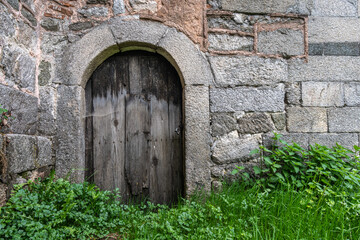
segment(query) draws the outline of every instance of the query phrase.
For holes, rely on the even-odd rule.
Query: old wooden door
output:
[[[86,109],[87,113],[85,138],[86,142],[86,157],[87,177],[91,179],[102,189],[111,190],[119,188],[124,200],[137,200],[147,198],[156,203],[170,203],[177,200],[178,196],[183,193],[183,159],[182,116],[182,89],[180,80],[176,71],[168,61],[158,54],[141,51],[133,51],[114,55],[101,64],[92,75],[86,87]]]

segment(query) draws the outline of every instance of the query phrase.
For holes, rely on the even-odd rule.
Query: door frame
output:
[[[209,98],[209,83],[213,82],[213,77],[209,62],[206,57],[188,37],[174,28],[169,27],[157,22],[134,19],[130,20],[124,20],[119,17],[110,20],[93,29],[76,42],[68,45],[56,67],[56,76],[54,82],[58,84],[57,91],[57,116],[56,123],[58,127],[55,138],[56,146],[56,161],[55,168],[58,176],[65,176],[71,172],[70,179],[76,182],[84,181],[85,155],[85,96],[84,89],[88,80],[96,68],[106,59],[116,53],[134,50],[143,50],[157,53],[163,56],[175,67],[181,80],[183,91],[184,137],[185,187],[185,194],[188,195],[199,189],[210,191],[211,177],[210,170],[211,166],[210,147],[211,142],[210,129]]]

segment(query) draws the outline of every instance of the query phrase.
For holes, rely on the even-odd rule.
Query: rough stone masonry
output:
[[[4,127],[0,136],[0,149],[5,154],[7,166],[1,162],[0,193],[0,205],[9,193],[12,185],[43,175],[53,168],[61,175],[65,175],[73,168],[84,169],[84,134],[83,117],[84,85],[94,69],[107,57],[124,48],[139,47],[143,41],[147,47],[167,56],[177,68],[184,81],[186,193],[190,193],[199,186],[207,189],[218,186],[221,179],[229,177],[233,168],[240,165],[248,168],[256,163],[256,156],[250,157],[249,152],[262,144],[266,144],[274,131],[282,133],[287,141],[295,141],[304,146],[316,143],[330,145],[338,143],[348,147],[359,145],[360,123],[360,40],[359,0],[188,0],[51,0],[47,1],[9,0],[0,0],[0,104],[11,111],[15,118],[11,120],[9,129]],[[73,68],[71,74],[63,73],[64,62]],[[76,181],[83,181],[83,175],[79,173],[72,178]]]

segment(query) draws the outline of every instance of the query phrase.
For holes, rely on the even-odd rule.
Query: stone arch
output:
[[[172,28],[157,22],[132,19],[133,20],[125,20],[121,18],[114,18],[93,29],[76,42],[67,47],[57,65],[55,83],[59,84],[57,90],[58,98],[56,146],[56,170],[59,176],[65,175],[72,169],[77,169],[71,174],[72,181],[84,181],[84,154],[85,150],[84,133],[84,88],[93,71],[106,59],[117,52],[139,49],[158,53],[165,57],[176,69],[182,81],[184,98],[185,138],[185,190],[187,195],[197,188],[210,189],[211,180],[210,171],[210,140],[209,105],[209,84],[213,79],[209,64],[205,56],[193,42],[184,34]]]

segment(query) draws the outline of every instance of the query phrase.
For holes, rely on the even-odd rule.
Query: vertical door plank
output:
[[[161,203],[167,203],[170,194],[169,189],[171,185],[170,179],[171,171],[169,164],[170,151],[172,151],[169,147],[169,133],[168,104],[167,100],[168,96],[168,80],[166,76],[166,67],[161,59],[154,57],[152,57],[149,62],[147,67],[148,71],[149,79],[152,79],[151,104],[151,136],[152,140],[151,157],[151,174],[150,172],[151,180],[150,188],[151,190],[150,197],[154,202]]]
[[[112,104],[114,100],[111,93],[112,82],[114,79],[114,69],[111,62],[106,62],[101,65],[100,71],[94,74],[93,91],[93,123],[94,129],[93,134],[94,140],[94,180],[98,185],[102,189],[108,190],[113,189],[114,185],[113,180],[111,176],[114,163],[112,157],[113,141],[112,136],[113,114],[114,110]]]
[[[128,90],[129,75],[128,68],[128,59],[125,57],[121,57],[116,56],[113,62],[115,71],[114,80],[115,84],[114,89],[114,94],[118,95],[114,100],[113,104],[114,108],[113,133],[113,138],[114,142],[113,149],[113,161],[115,162],[113,172],[115,173],[112,175],[114,184],[114,188],[119,188],[123,201],[128,201],[130,194],[130,190],[127,183],[126,175],[125,171],[126,147],[126,98]]]
[[[169,147],[172,151],[171,152],[171,156],[169,159],[170,163],[171,175],[171,191],[172,199],[169,201],[177,201],[177,197],[181,196],[184,191],[184,187],[183,183],[184,175],[183,148],[182,139],[183,141],[182,104],[182,89],[180,80],[176,72],[168,68],[169,88],[168,100],[169,106],[169,111],[168,109],[169,117],[169,138],[171,143]]]
[[[139,63],[139,56],[131,56],[129,59],[129,72],[130,92],[126,99],[126,161],[125,168],[127,180],[133,197],[135,201],[139,200],[148,195],[149,187],[149,156],[148,137],[150,132],[149,109],[149,102],[141,95],[142,87],[141,67]]]
[[[85,111],[86,111],[85,118],[85,181],[93,182],[93,173],[94,169],[93,162],[93,120],[92,115],[93,111],[92,102],[92,83],[93,79],[91,77],[85,89],[85,106],[86,104]]]

